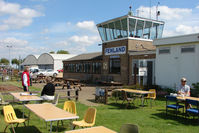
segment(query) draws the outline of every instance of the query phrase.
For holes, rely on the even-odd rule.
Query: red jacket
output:
[[[27,76],[27,83],[29,87],[30,85],[30,81],[29,72],[24,71],[22,74],[22,86],[24,86],[23,80],[24,82],[23,77],[23,75],[26,74]]]

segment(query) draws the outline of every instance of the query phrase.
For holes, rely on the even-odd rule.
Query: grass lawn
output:
[[[188,133],[199,133],[199,121],[194,120],[190,119],[188,120],[181,116],[180,114],[177,118],[173,115],[169,115],[166,118],[165,111],[165,101],[160,99],[156,100],[156,104],[153,103],[153,108],[150,108],[150,106],[141,107],[136,104],[136,106],[125,109],[125,106],[121,104],[120,100],[117,104],[113,99],[109,99],[109,105],[103,105],[96,107],[97,109],[96,126],[102,125],[118,132],[122,124],[129,123],[137,124],[139,127],[141,133],[181,133],[179,132]],[[31,114],[30,125],[24,128],[22,123],[19,127],[16,131],[22,133],[33,133],[40,132],[44,133],[47,132],[46,126],[44,121],[32,113]],[[84,114],[84,113],[88,107],[78,102],[77,103],[77,112],[81,120]],[[22,116],[22,105],[18,104],[12,104],[16,112],[18,117]],[[59,132],[62,133],[65,131],[70,129],[69,125],[69,121],[64,121],[64,127],[60,123]],[[3,132],[5,125],[2,112],[2,106],[0,106],[1,113],[0,114],[0,132]],[[57,106],[61,108],[63,107],[64,100],[60,100]],[[56,121],[53,124],[53,132],[56,132]],[[25,114],[28,115],[29,110],[25,109]],[[6,130],[11,133],[11,128]],[[38,90],[40,89],[32,88],[32,90]],[[139,99],[137,103],[140,103]],[[171,114],[174,112],[169,112]],[[49,130],[49,125],[48,128]]]

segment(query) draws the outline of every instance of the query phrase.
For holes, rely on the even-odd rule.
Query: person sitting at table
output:
[[[54,100],[55,87],[53,83],[52,84],[51,80],[52,82],[51,77],[48,77],[46,80],[47,83],[44,87],[41,93],[41,97],[45,100]]]
[[[186,78],[182,77],[184,78],[181,78],[181,83],[178,89],[178,94],[181,95],[186,96],[190,96],[190,86],[186,84]]]

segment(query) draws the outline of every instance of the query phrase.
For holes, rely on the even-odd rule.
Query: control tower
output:
[[[162,36],[163,31],[164,23],[163,21],[160,21],[144,18],[131,15],[133,13],[129,13],[129,14],[124,16],[113,19],[97,24],[98,30],[101,37],[101,39],[103,43],[107,42],[120,40],[123,39],[133,39],[137,38],[149,40],[153,40],[157,38],[161,38]]]
[[[128,81],[131,80],[137,80],[136,76],[132,77],[134,68],[133,65],[133,59],[134,57],[131,58],[132,52],[134,56],[135,54],[136,56],[136,52],[141,52],[146,53],[150,51],[155,51],[156,48],[153,44],[153,40],[162,37],[163,30],[164,26],[164,22],[162,21],[155,20],[136,16],[133,16],[131,10],[127,15],[116,18],[97,24],[97,27],[102,41],[102,45],[103,67],[102,74],[106,77],[110,76],[108,77],[114,81],[119,81],[125,84],[129,84],[131,82],[137,83],[137,81]],[[151,85],[153,80],[149,78],[154,78],[153,76],[147,78],[145,79],[149,80]],[[151,72],[152,74],[152,72],[153,66],[150,66]],[[144,56],[139,58],[144,58],[149,55]]]

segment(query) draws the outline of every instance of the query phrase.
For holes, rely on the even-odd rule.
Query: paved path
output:
[[[99,103],[95,103],[95,95],[94,97],[95,91],[95,87],[87,86],[83,87],[82,86],[82,91],[79,91],[79,102],[88,106],[97,106],[101,104]],[[42,91],[42,87],[43,88],[45,84],[41,83],[40,83],[33,84],[34,87],[41,88]],[[59,92],[59,90],[62,91],[61,86],[60,87],[56,87],[56,92]],[[75,92],[71,92],[71,95],[75,95],[73,93]]]

